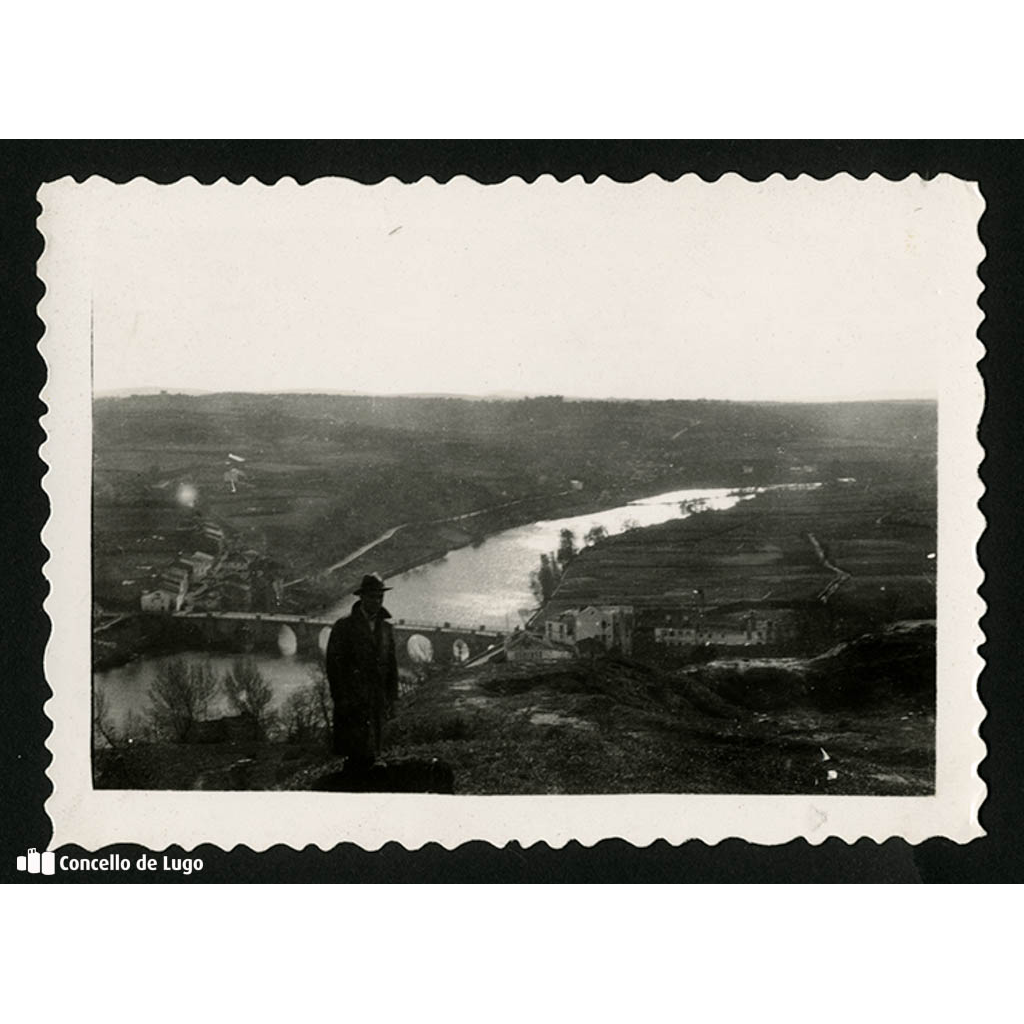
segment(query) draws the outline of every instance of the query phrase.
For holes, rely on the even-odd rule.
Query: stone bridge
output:
[[[336,619],[293,614],[219,611],[215,612],[177,612],[172,617],[188,624],[190,630],[212,647],[230,646],[241,652],[260,650],[314,657],[325,652],[330,629]],[[409,668],[429,663],[457,664],[479,656],[504,640],[504,634],[493,630],[444,624],[409,623],[404,620],[392,619],[399,664]]]

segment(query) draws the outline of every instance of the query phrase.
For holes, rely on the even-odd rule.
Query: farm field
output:
[[[926,402],[787,405],[717,402],[575,402],[554,398],[493,401],[452,398],[375,398],[340,395],[169,394],[97,399],[94,404],[94,538],[96,599],[105,609],[131,610],[162,565],[190,550],[200,518],[221,523],[233,548],[248,549],[273,562],[285,578],[313,577],[394,526],[416,523],[375,554],[374,567],[386,572],[425,561],[454,543],[471,543],[496,531],[547,516],[600,509],[624,500],[683,487],[755,485],[844,476],[881,484],[935,475],[935,405]],[[366,566],[359,563],[333,580],[316,580],[293,596],[311,606],[325,604]],[[245,460],[233,493],[224,475],[229,452]],[[491,511],[445,528],[442,521],[483,509]]]
[[[771,491],[755,496],[726,511],[705,513],[609,538],[580,552],[570,563],[545,615],[589,604],[631,604],[639,611],[674,607],[710,616],[737,608],[812,609],[826,616],[831,636],[844,636],[900,619],[932,619],[935,613],[936,539],[934,489],[923,479],[915,489],[890,485],[828,484],[813,491]]]

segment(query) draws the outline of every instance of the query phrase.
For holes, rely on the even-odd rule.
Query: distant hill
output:
[[[143,580],[164,555],[156,546],[177,544],[165,528],[175,490],[168,481],[185,481],[198,492],[200,510],[244,536],[246,544],[283,563],[296,578],[338,561],[393,526],[477,514],[459,524],[477,540],[498,529],[554,516],[589,512],[643,496],[686,487],[748,486],[826,478],[854,477],[863,485],[915,479],[930,487],[935,476],[937,406],[927,402],[775,404],[710,401],[569,401],[558,395],[483,401],[460,398],[324,394],[160,393],[100,398],[94,403],[95,561],[101,602],[117,609],[135,597],[124,581]],[[402,533],[403,549],[377,568],[391,570],[442,555],[438,538]],[[224,480],[227,452],[246,458],[245,478],[235,491]]]

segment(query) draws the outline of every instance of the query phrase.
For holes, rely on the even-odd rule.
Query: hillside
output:
[[[456,794],[714,793],[804,793],[918,795],[934,791],[935,624],[905,622],[841,645],[813,659],[724,660],[668,671],[613,657],[540,666],[501,664],[437,675],[407,695],[386,730],[384,760],[393,764],[439,759],[452,769]],[[97,786],[119,788],[310,789],[342,767],[321,743],[240,743],[194,745],[138,743],[125,750],[97,752]]]
[[[396,525],[414,524],[377,553],[377,566],[388,571],[424,561],[443,550],[540,517],[590,511],[626,499],[681,487],[750,485],[838,475],[884,481],[934,476],[936,413],[934,403],[901,402],[806,405],[711,402],[573,402],[554,397],[508,401],[476,401],[446,398],[373,398],[338,395],[162,394],[99,399],[94,402],[95,591],[99,603],[112,610],[132,608],[161,566],[189,547],[197,515],[223,523],[234,543],[270,559],[287,578],[314,575]],[[354,565],[331,580],[315,580],[290,594],[293,601],[308,608],[327,601],[365,567]],[[224,476],[228,452],[246,460],[234,491]],[[482,510],[482,514],[449,525],[445,521]],[[186,508],[180,499],[183,484],[193,499]]]
[[[809,792],[905,794],[930,792],[934,784],[934,627],[925,623],[897,628],[837,648],[817,659],[767,659],[754,666],[728,661],[666,673],[639,663],[608,658],[539,668],[505,664],[439,680],[413,695],[389,729],[390,757],[441,758],[452,766],[460,793],[628,793],[632,792],[761,793]]]
[[[651,627],[697,618],[707,622],[752,612],[790,626],[790,649],[810,653],[833,641],[904,618],[929,619],[935,616],[936,498],[934,482],[922,477],[915,483],[890,484],[871,479],[829,484],[809,491],[773,491],[760,494],[727,510],[704,513],[607,538],[577,554],[568,565],[556,591],[544,610],[545,619],[574,606],[627,604],[637,609],[638,641],[649,646]]]

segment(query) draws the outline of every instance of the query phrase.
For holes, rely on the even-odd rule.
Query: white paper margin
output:
[[[78,183],[66,178],[41,187],[39,229],[46,241],[37,272],[47,289],[38,309],[46,330],[39,347],[48,367],[41,456],[48,466],[43,482],[52,507],[41,537],[50,554],[44,570],[52,590],[43,605],[53,625],[44,660],[45,677],[54,694],[44,707],[54,726],[47,745],[54,758],[48,773],[55,789],[45,805],[54,827],[53,848],[72,842],[92,851],[111,843],[136,843],[157,851],[175,843],[187,849],[209,842],[227,850],[241,843],[259,851],[276,844],[327,849],[347,841],[372,851],[394,840],[411,851],[433,841],[451,849],[467,841],[545,843],[557,848],[574,839],[587,847],[607,838],[621,838],[641,847],[662,839],[675,845],[694,838],[712,844],[731,837],[772,845],[800,837],[815,845],[834,835],[851,843],[864,836],[880,842],[895,835],[914,843],[939,835],[961,842],[983,835],[977,815],[987,789],[976,771],[986,752],[978,730],[985,713],[975,685],[983,665],[979,652],[984,605],[977,591],[983,579],[974,548],[986,524],[977,504],[984,490],[977,472],[983,454],[975,433],[984,405],[984,387],[976,365],[985,352],[975,333],[983,315],[976,303],[964,312],[964,342],[942,350],[939,383],[938,639],[936,793],[926,797],[783,795],[470,796],[249,792],[96,791],[91,787],[91,397],[88,333],[90,289],[87,239],[75,236],[77,198],[100,179]],[[930,190],[946,192],[974,227],[970,236],[949,240],[981,294],[977,268],[985,254],[975,229],[985,206],[978,186],[942,174],[926,184]],[[642,190],[667,184],[653,174],[640,182],[615,187]],[[559,186],[565,190],[593,187],[576,178]],[[224,181],[206,188],[239,188]]]

